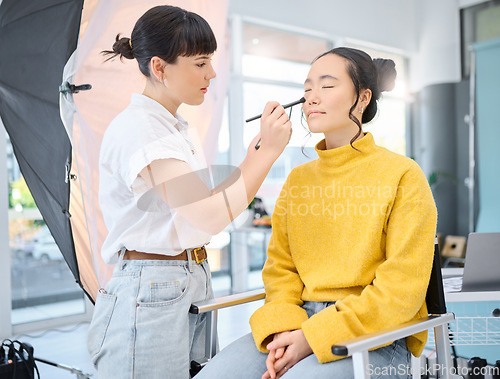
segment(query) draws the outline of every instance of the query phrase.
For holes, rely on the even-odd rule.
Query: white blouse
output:
[[[206,169],[206,163],[199,157],[194,144],[188,132],[188,124],[178,114],[174,117],[169,111],[156,101],[143,95],[133,93],[130,105],[113,120],[104,134],[99,157],[99,201],[108,233],[101,250],[103,260],[110,264],[116,263],[121,248],[156,254],[177,255],[185,249],[197,247],[207,244],[210,240],[210,235],[194,227],[167,204],[151,189],[138,174],[154,160],[173,158],[184,161],[195,171]]]

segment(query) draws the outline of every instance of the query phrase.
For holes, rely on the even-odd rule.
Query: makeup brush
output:
[[[284,109],[289,108],[298,104],[304,103],[305,102],[305,98],[303,97],[300,99],[295,101],[288,104],[283,105],[283,107]],[[262,114],[255,116],[246,120],[246,122],[250,122],[255,120],[261,118]],[[261,139],[259,139],[259,140],[255,146],[255,148],[257,151],[260,147],[260,143]]]
[[[300,104],[305,102],[305,98],[303,97],[300,99],[295,101],[285,105],[283,105],[284,110],[285,109],[291,107],[295,105]],[[261,118],[262,114],[255,116],[246,120],[246,122],[250,122],[255,120]]]

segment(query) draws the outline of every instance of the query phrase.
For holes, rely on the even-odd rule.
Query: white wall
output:
[[[236,14],[290,25],[328,34],[333,38],[348,38],[386,46],[406,54],[410,59],[410,86],[412,91],[417,91],[427,85],[446,82],[455,82],[460,80],[460,54],[459,5],[458,0],[381,0],[377,1],[367,0],[344,1],[336,0],[314,0],[307,2],[296,0],[229,0],[229,14]],[[459,0],[463,3],[467,0]]]
[[[413,92],[417,91],[423,87],[433,84],[442,83],[457,82],[461,80],[460,30],[459,7],[455,0],[419,0],[420,4],[416,11],[416,32],[418,43],[417,51],[412,56],[410,62],[410,75],[411,81],[410,85]]]
[[[380,0],[376,1],[368,0],[345,1],[335,0],[311,0],[306,2],[302,0],[229,0],[229,14],[237,14],[276,22],[326,33],[334,37],[346,37],[368,41],[374,43],[387,45],[402,50],[414,50],[416,46],[414,35],[414,18],[413,14],[414,0]]]

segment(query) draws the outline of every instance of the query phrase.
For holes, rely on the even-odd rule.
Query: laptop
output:
[[[449,278],[445,279],[445,286],[453,287],[446,292],[468,292],[491,291],[500,291],[500,233],[470,233],[468,237],[466,251],[463,273],[461,280],[461,289],[460,286],[460,278]]]

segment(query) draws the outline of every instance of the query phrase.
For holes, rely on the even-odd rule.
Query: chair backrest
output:
[[[426,302],[429,314],[442,314],[446,313],[446,305],[442,277],[440,259],[439,246],[436,238],[435,244],[433,265],[430,278],[429,285],[427,291],[426,298]]]

